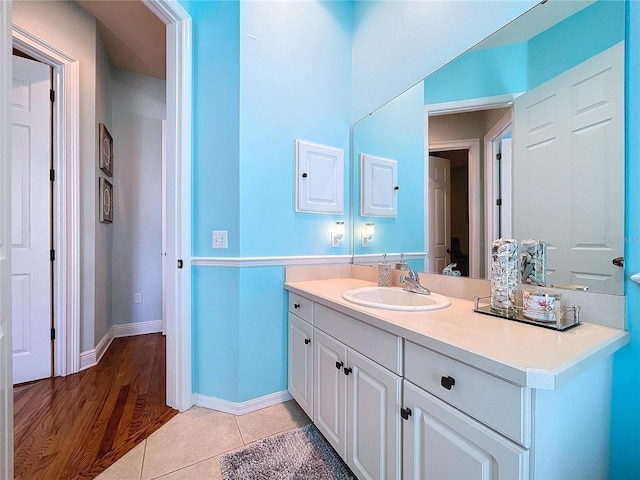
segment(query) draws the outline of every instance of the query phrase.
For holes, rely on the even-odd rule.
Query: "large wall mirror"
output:
[[[439,274],[448,263],[455,263],[463,276],[485,278],[493,238],[535,239],[547,242],[546,284],[568,288],[583,287],[592,292],[623,294],[623,269],[613,261],[624,254],[624,1],[549,1],[534,8],[353,126],[352,171],[354,263],[376,263],[384,253],[395,259],[403,252],[413,268]],[[397,181],[393,192],[380,192],[378,197],[386,201],[396,194],[396,217],[366,216],[359,210],[362,179],[366,177],[359,167],[362,154],[396,161]],[[361,242],[365,229],[373,231],[373,237]]]

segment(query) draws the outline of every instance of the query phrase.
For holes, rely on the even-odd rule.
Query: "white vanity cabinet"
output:
[[[403,390],[404,397],[402,415],[406,420],[403,426],[403,478],[412,479],[452,478],[463,479],[584,479],[607,478],[611,373],[611,361],[600,361],[554,390],[528,388],[516,385],[449,357],[405,340],[405,374]]]
[[[597,326],[586,325],[561,333],[515,323],[478,322],[477,315],[468,311],[466,301],[456,300],[462,308],[430,313],[428,317],[383,312],[369,313],[367,309],[345,309],[339,293],[362,283],[343,279],[306,285],[314,302],[302,296],[307,290],[300,288],[289,293],[289,391],[359,479],[510,479],[527,480],[607,478],[608,472],[612,376],[612,353],[628,341],[628,334]],[[507,349],[486,339],[510,340]],[[495,331],[484,331],[490,323]],[[447,315],[456,315],[454,324]]]
[[[402,415],[409,417],[403,427],[403,478],[410,479],[513,479],[521,479],[528,478],[529,456],[528,450],[516,444],[408,381],[404,381],[404,408]]]
[[[406,421],[403,427],[403,470],[405,479],[435,479],[442,478],[465,479],[524,479],[529,477],[529,450],[517,441],[528,444],[530,440],[527,412],[530,402],[531,391],[509,383],[464,364],[407,341],[405,345],[405,358],[406,362],[402,416]]]
[[[402,384],[401,370],[402,339],[316,303],[313,307],[313,326],[289,312],[289,391],[298,402],[308,404],[309,399],[313,398],[313,413],[303,407],[318,428],[359,479],[401,479],[401,419],[399,412],[401,404]],[[309,377],[313,378],[310,393],[307,389]],[[310,362],[314,373],[310,376],[307,369]],[[310,345],[304,342],[311,337],[313,341]],[[312,351],[312,360],[307,358]]]
[[[314,419],[316,425],[359,479],[381,479],[400,478],[401,458],[401,429],[399,411],[401,400],[402,378],[318,329],[315,330],[315,398]]]
[[[288,389],[293,397],[309,417],[313,419],[313,327],[311,323],[313,314],[313,302],[294,294],[289,294],[288,332]]]

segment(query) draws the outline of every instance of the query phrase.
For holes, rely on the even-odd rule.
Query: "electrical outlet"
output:
[[[212,231],[212,248],[217,249],[224,249],[228,248],[228,231],[224,230],[222,231]]]
[[[135,293],[134,298],[134,302],[137,303],[142,303],[142,293]]]

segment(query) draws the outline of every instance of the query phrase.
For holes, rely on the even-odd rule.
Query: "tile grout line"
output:
[[[142,460],[140,468],[139,476],[138,480],[142,480],[142,479],[144,468],[146,454],[147,442],[147,438],[145,438],[144,441],[144,445],[143,449]]]
[[[241,441],[242,439],[243,446],[246,446],[247,444],[244,438],[244,436],[241,429],[239,424],[237,420],[238,415],[233,415],[233,418],[236,425],[236,427],[240,435]]]

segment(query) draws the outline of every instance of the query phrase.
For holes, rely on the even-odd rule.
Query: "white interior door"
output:
[[[11,4],[7,2],[0,2],[0,71],[0,478],[13,479],[13,398],[12,375],[11,338],[11,295],[10,278],[11,274],[10,217],[11,212],[10,207],[11,192],[10,177],[10,130],[9,126],[10,114],[10,97],[11,65],[10,61],[11,25]]]
[[[624,80],[623,73],[624,49],[622,44],[618,44],[517,98],[514,107],[514,143],[513,230],[519,239],[534,238],[547,241],[548,284],[583,284],[600,293],[623,293],[623,269],[612,264],[612,259],[623,255],[624,243],[621,237],[624,227]],[[538,185],[533,196],[531,185]]]
[[[51,73],[49,65],[13,56],[12,108],[11,210],[12,271],[11,275],[12,309],[13,384],[51,376],[51,285],[50,262],[50,161],[51,123],[49,94]]]
[[[429,273],[441,273],[444,267],[449,264],[450,256],[451,229],[450,216],[450,160],[438,157],[429,156],[429,191],[428,195],[429,223]]]

